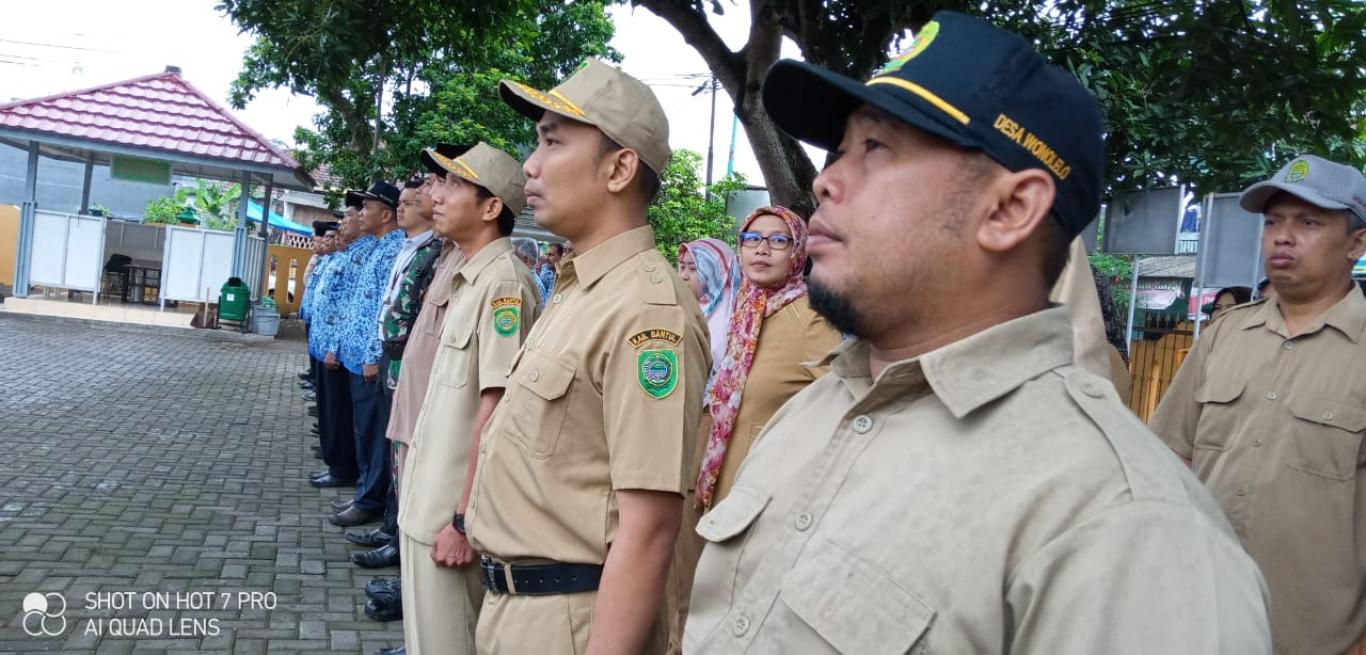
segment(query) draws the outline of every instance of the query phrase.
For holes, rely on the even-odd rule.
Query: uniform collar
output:
[[[511,239],[507,237],[502,237],[486,245],[470,259],[461,266],[456,275],[469,282],[475,281],[482,272],[496,259],[506,254],[511,253],[513,249]]]
[[[415,248],[424,245],[432,240],[435,236],[433,230],[429,229],[416,235],[409,237],[405,236],[405,244],[412,244]]]
[[[1028,381],[1048,371],[1070,363],[1073,358],[1072,332],[1070,314],[1066,307],[1057,306],[998,325],[926,354],[889,365],[873,383],[871,394],[886,386],[902,387],[927,382],[933,392],[955,417],[960,419],[977,409],[1007,394]],[[832,374],[847,380],[869,377],[868,344],[859,338],[842,343],[821,362],[832,365]]]
[[[642,226],[622,233],[596,246],[590,250],[564,260],[561,265],[561,274],[572,274],[582,286],[589,287],[608,272],[635,255],[655,247],[654,233],[650,226]]]
[[[1316,333],[1327,325],[1341,331],[1353,344],[1360,343],[1366,332],[1366,298],[1354,282],[1354,288],[1349,290],[1346,296],[1322,313],[1296,337]],[[1242,327],[1246,330],[1261,326],[1284,337],[1290,336],[1276,299],[1269,299],[1256,311]]]
[[[356,250],[369,245],[378,240],[373,235],[365,234],[351,242],[348,246],[348,251],[352,250]]]

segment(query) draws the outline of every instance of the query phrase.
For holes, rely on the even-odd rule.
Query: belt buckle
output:
[[[506,592],[498,588],[495,572],[496,570],[492,559],[486,556],[481,556],[481,567],[485,585],[491,591],[497,593],[504,593]]]

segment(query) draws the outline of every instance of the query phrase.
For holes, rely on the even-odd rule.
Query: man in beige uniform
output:
[[[1150,427],[1187,461],[1219,502],[1248,552],[1260,566],[1270,590],[1272,634],[1277,654],[1342,654],[1366,633],[1366,455],[1361,447],[1366,429],[1366,302],[1349,273],[1366,248],[1366,180],[1357,169],[1305,155],[1290,162],[1271,179],[1245,190],[1240,202],[1247,211],[1264,215],[1263,262],[1277,297],[1229,309],[1203,331],[1153,416]]]
[[[578,254],[562,262],[555,290],[513,367],[507,392],[485,431],[467,521],[470,541],[480,553],[487,590],[476,636],[480,653],[553,655],[559,653],[660,653],[668,632],[661,605],[665,576],[681,520],[682,499],[711,356],[705,322],[693,294],[658,252],[645,215],[669,156],[667,120],[654,94],[642,83],[599,61],[592,60],[549,94],[505,80],[501,95],[513,108],[537,121],[538,147],[525,163],[528,202],[541,226],[576,243]]]
[[[810,222],[810,303],[839,329],[856,336],[825,358],[832,371],[795,396],[777,413],[742,467],[730,495],[702,519],[696,531],[709,541],[698,567],[683,649],[691,653],[1251,654],[1269,651],[1261,579],[1207,491],[1121,404],[1108,381],[1074,364],[1069,309],[1048,304],[1048,292],[1066,262],[1068,244],[1098,212],[1103,160],[1102,119],[1097,103],[1070,75],[1047,64],[1024,40],[972,17],[941,11],[918,32],[910,50],[864,84],[807,64],[783,60],[770,71],[764,87],[765,106],[781,129],[838,154],[813,185],[820,204]]]
[[[407,452],[429,385],[433,361],[438,350],[455,273],[465,261],[464,253],[452,240],[446,239],[436,263],[433,278],[423,295],[422,306],[410,330],[392,406],[386,437],[399,444],[395,464],[402,494],[401,482],[407,459]],[[367,585],[367,595],[381,605],[401,604],[401,577],[374,580]],[[458,148],[443,143],[435,147],[438,153],[454,157]],[[434,174],[428,173],[422,192],[429,196],[433,184],[439,182]]]
[[[509,235],[524,204],[524,177],[519,163],[504,152],[482,143],[450,157],[430,148],[421,153],[425,165],[445,179],[433,190],[435,226],[443,236],[456,242],[468,259],[455,275],[439,349],[433,363],[431,381],[410,443],[411,453],[400,487],[399,521],[401,536],[405,644],[409,653],[472,654],[482,592],[478,566],[464,536],[463,517],[480,431],[502,396],[510,366],[538,312],[538,293],[529,269],[514,256]]]

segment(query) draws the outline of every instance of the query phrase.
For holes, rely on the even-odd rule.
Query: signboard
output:
[[[1153,255],[1157,256],[1176,254],[1177,235],[1183,214],[1182,205],[1185,191],[1179,187],[1117,194],[1112,202],[1106,207],[1103,252],[1110,254]]]
[[[1264,277],[1261,259],[1261,233],[1263,222],[1261,216],[1244,211],[1238,203],[1239,193],[1223,193],[1207,198],[1205,219],[1201,223],[1201,246],[1197,260],[1196,284],[1204,288],[1219,288],[1233,286],[1245,286],[1255,289],[1257,282]]]
[[[110,170],[111,179],[161,185],[168,185],[171,181],[171,168],[169,162],[144,159],[113,154]]]

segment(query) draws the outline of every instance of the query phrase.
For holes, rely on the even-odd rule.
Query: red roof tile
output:
[[[0,128],[8,127],[100,143],[137,146],[144,149],[236,162],[261,164],[294,170],[299,166],[288,154],[242,123],[177,74],[168,72],[67,93],[0,104]]]

